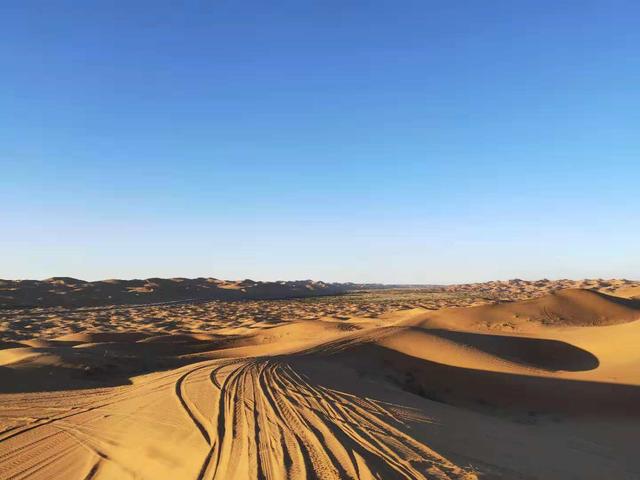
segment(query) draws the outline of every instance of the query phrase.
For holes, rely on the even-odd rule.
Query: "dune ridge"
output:
[[[587,279],[575,280],[567,279],[551,280],[547,279],[533,280],[512,279],[504,281],[492,281],[476,283],[449,285],[441,288],[449,292],[468,293],[472,292],[483,295],[495,300],[523,300],[547,295],[560,290],[571,289],[582,289],[599,291],[603,293],[629,298],[640,298],[640,282],[627,279]]]

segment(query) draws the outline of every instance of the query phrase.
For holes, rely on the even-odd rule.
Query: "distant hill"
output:
[[[54,277],[46,280],[0,280],[0,306],[5,308],[20,307],[47,307],[62,306],[67,307],[157,303],[190,300],[224,300],[301,297],[317,295],[327,295],[343,293],[350,288],[344,285],[310,281],[259,282],[250,280],[236,281],[228,281],[211,278],[175,278],[169,279],[153,278],[138,280],[122,280],[114,279],[91,282],[67,277]]]
[[[352,283],[333,283],[309,280],[264,282],[247,279],[239,281],[222,280],[214,278],[173,278],[169,279],[155,278],[127,280],[111,279],[91,282],[70,277],[53,277],[45,280],[0,280],[0,308],[59,307],[81,307],[162,303],[193,300],[279,299],[335,295],[361,290],[383,290],[396,289],[427,290],[439,292],[466,294],[484,298],[491,303],[496,302],[524,300],[538,297],[569,288],[587,289],[628,298],[640,298],[640,282],[628,280],[546,280],[528,281],[519,279],[455,285]]]
[[[190,300],[224,300],[292,298],[342,294],[353,290],[395,288],[380,284],[330,283],[309,280],[264,282],[247,279],[240,281],[230,281],[213,278],[174,278],[168,279],[156,278],[129,280],[114,279],[91,282],[69,277],[53,277],[45,280],[0,280],[0,308],[45,307],[70,307],[159,303]]]

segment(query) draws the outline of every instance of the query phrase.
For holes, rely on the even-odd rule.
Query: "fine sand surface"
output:
[[[592,290],[568,289],[522,301],[436,309],[413,307],[404,295],[395,309],[343,299],[311,303],[291,301],[258,304],[253,310],[249,303],[130,307],[122,321],[123,310],[25,311],[10,313],[21,320],[0,345],[0,479],[305,479],[640,479],[640,459],[637,453],[640,432],[640,306],[633,285],[623,284],[626,295],[614,296]],[[437,297],[447,305],[459,305],[460,297]]]

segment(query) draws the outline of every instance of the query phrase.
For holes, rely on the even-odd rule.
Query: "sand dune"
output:
[[[442,288],[447,291],[461,293],[476,293],[497,300],[524,300],[536,297],[541,297],[557,291],[569,289],[580,289],[597,291],[622,297],[628,297],[633,296],[634,292],[639,293],[640,284],[636,281],[625,279],[594,279],[572,280],[567,279],[555,280],[544,279],[531,281],[518,279],[503,281],[492,281],[479,283],[450,285]]]
[[[569,289],[559,291],[543,297],[523,301],[494,304],[456,311],[442,310],[429,317],[423,325],[442,319],[448,324],[455,323],[456,328],[460,328],[508,330],[536,329],[540,326],[565,326],[569,325],[590,326],[600,326],[628,322],[638,319],[639,301],[607,295],[596,291],[577,289]]]
[[[141,327],[124,331],[64,331],[43,323],[40,331],[58,331],[54,338],[40,338],[35,324],[32,338],[5,339],[0,350],[0,446],[0,479],[34,478],[275,479],[327,478],[388,479],[567,479],[640,478],[640,464],[636,451],[640,422],[640,306],[636,300],[572,288],[525,301],[436,310],[412,307],[371,316],[363,308],[343,307],[338,314],[305,319],[305,310],[298,304],[299,315],[224,321],[222,317],[191,331],[157,327],[145,309],[130,310],[130,323]],[[292,304],[283,302],[283,313]]]

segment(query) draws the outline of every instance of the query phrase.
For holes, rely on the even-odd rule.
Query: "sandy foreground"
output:
[[[399,479],[639,479],[640,463],[636,448],[640,439],[640,308],[635,285],[625,285],[617,296],[580,288],[562,290],[527,300],[496,303],[437,296],[433,307],[401,295],[371,305],[343,300],[181,304],[145,307],[14,310],[0,316],[5,328],[0,353],[0,479],[215,479]],[[444,300],[457,305],[477,305],[441,308]]]

